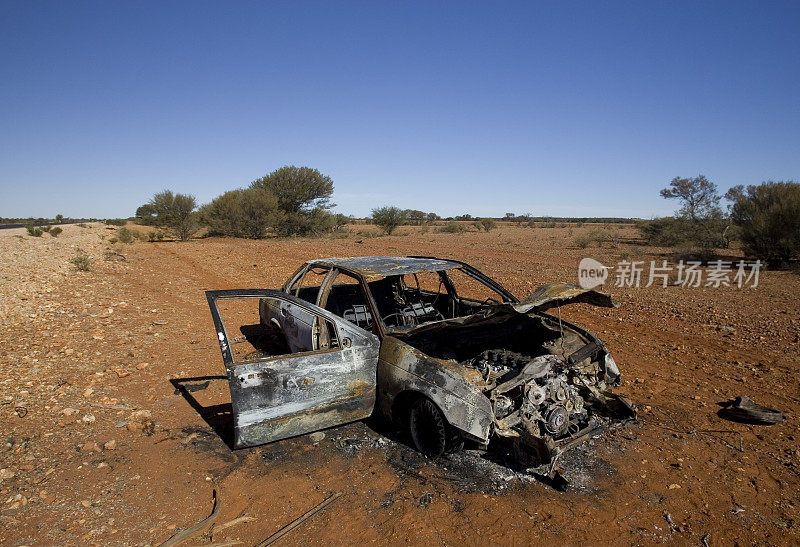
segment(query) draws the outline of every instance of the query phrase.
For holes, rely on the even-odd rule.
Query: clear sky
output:
[[[672,177],[705,175],[721,187],[800,177],[800,2],[709,1],[611,2],[389,2],[13,1],[0,0],[0,216],[128,216],[160,189],[194,194],[201,203],[287,164],[312,166],[333,178],[338,211],[363,217],[374,207],[389,204],[452,215],[502,216],[506,212],[564,216],[651,216],[669,214],[676,206],[657,195]]]

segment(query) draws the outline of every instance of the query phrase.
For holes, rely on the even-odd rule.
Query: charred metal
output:
[[[495,281],[462,262],[424,257],[365,257],[315,260],[301,266],[280,290],[254,289],[206,292],[230,383],[236,447],[257,445],[360,419],[375,413],[408,429],[415,447],[433,458],[462,446],[465,440],[485,447],[494,439],[510,441],[518,460],[524,466],[550,470],[561,453],[614,422],[634,417],[632,405],[609,390],[621,382],[618,367],[602,342],[581,327],[545,312],[549,309],[573,303],[610,307],[618,305],[608,295],[562,283],[545,285],[521,301]],[[240,331],[255,350],[238,358],[218,304],[226,299],[249,299],[257,311],[257,324],[241,326]]]

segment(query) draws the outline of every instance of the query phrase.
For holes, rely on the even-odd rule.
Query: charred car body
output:
[[[255,289],[208,291],[207,295],[228,376],[232,402],[236,447],[253,446],[365,418],[376,413],[408,429],[415,447],[433,458],[463,445],[464,439],[486,447],[493,436],[510,439],[519,462],[528,467],[554,463],[559,454],[616,420],[634,417],[633,407],[608,389],[620,383],[619,369],[601,341],[582,328],[545,311],[574,302],[610,307],[617,305],[607,294],[562,283],[545,285],[521,301],[496,282],[463,262],[425,257],[362,257],[313,260],[300,267],[279,290]],[[234,336],[232,324],[237,323],[242,336]]]

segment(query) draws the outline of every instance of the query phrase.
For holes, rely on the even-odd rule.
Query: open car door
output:
[[[376,398],[376,372],[380,343],[377,336],[314,305],[280,291],[261,289],[237,289],[206,292],[230,387],[234,430],[234,444],[236,448],[258,445],[362,419],[371,415]],[[287,348],[285,338],[260,320],[259,305],[274,309],[295,310],[303,323],[309,323],[315,335],[309,338],[309,347]]]

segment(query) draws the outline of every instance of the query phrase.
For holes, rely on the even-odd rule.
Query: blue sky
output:
[[[704,174],[722,188],[767,180],[800,179],[800,2],[177,2],[0,2],[0,216],[127,216],[162,188],[195,195],[201,203],[287,164],[312,166],[333,177],[338,211],[363,217],[374,207],[389,204],[452,215],[502,216],[506,212],[567,216],[651,216],[669,214],[676,206],[657,195],[672,177]]]

